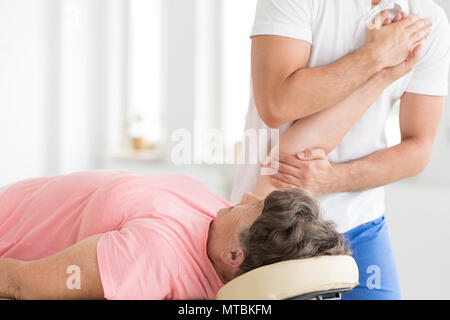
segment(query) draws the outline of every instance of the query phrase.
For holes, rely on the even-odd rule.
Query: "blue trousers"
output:
[[[397,300],[401,299],[401,293],[398,276],[387,226],[384,215],[376,220],[362,225],[345,233],[350,247],[353,251],[353,256],[359,268],[359,284],[353,291],[348,294],[343,296],[343,300]]]

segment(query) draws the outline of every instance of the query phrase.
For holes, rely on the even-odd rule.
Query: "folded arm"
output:
[[[262,119],[269,127],[275,128],[292,121],[303,118],[332,106],[350,94],[381,69],[374,52],[366,48],[361,49],[329,65],[313,68],[306,68],[310,55],[312,47],[309,42],[276,36],[255,36],[252,42],[252,74],[255,103]],[[331,86],[334,90],[322,90]]]
[[[326,154],[332,151],[364,113],[378,98],[383,91],[392,83],[412,70],[419,60],[422,45],[419,45],[405,62],[393,68],[384,69],[371,78],[352,94],[334,106],[305,118],[299,120],[292,126],[281,136],[278,147],[281,154],[289,154],[295,159],[295,155],[303,150],[312,149],[320,149],[324,151],[318,158],[325,159]],[[294,174],[290,175],[284,163],[282,169],[280,163],[276,159],[272,159],[271,167],[277,170],[281,169],[284,173],[278,172],[275,176],[282,177],[286,183],[282,185],[277,185],[272,183],[272,177],[267,175],[260,175],[253,192],[260,197],[264,197],[277,188],[298,187],[309,189],[307,185],[299,185],[297,181],[299,179]],[[306,171],[302,171],[299,175],[303,175]],[[292,166],[292,170],[299,169]],[[316,190],[310,190],[317,194]],[[292,184],[288,183],[292,180]]]
[[[53,299],[104,299],[103,289],[97,262],[97,243],[102,235],[96,235],[85,239],[70,247],[54,255],[47,258],[34,261],[21,261],[12,259],[0,258],[0,297],[14,299]]]
[[[332,193],[361,191],[386,185],[418,174],[425,169],[431,157],[438,128],[443,111],[445,101],[444,97],[420,95],[407,93],[403,97],[401,102],[400,121],[402,141],[399,145],[380,151],[361,159],[341,164],[332,164],[317,150],[308,150],[308,155],[302,159],[288,154],[281,154],[279,172],[272,177],[272,182],[276,187],[281,189],[298,187],[307,189],[318,195]]]
[[[263,35],[253,37],[252,48],[252,74],[255,103],[262,119],[269,127],[276,128],[293,121],[304,118],[333,106],[351,94],[369,79],[383,69],[393,67],[405,61],[409,54],[410,50],[429,34],[430,19],[420,19],[414,15],[393,24],[374,28],[369,30],[366,45],[333,63],[313,68],[307,68],[312,47],[309,42],[284,37]],[[378,18],[382,20],[388,12],[383,12]]]
[[[374,76],[349,97],[332,108],[327,109],[303,119],[299,120],[284,133],[280,138],[278,148],[281,153],[294,155],[302,150],[313,149],[319,149],[324,150],[324,155],[334,149],[354,124],[377,98],[390,82],[383,72]],[[253,193],[263,198],[276,188],[271,182],[271,176],[267,175],[260,175]],[[276,170],[279,166],[278,159],[271,159],[270,167]]]

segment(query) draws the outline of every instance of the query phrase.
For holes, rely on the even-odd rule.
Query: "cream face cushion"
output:
[[[228,283],[218,292],[217,300],[284,300],[312,293],[342,289],[352,289],[358,285],[359,275],[358,268],[354,259],[349,256],[322,256],[312,258],[286,261],[265,266],[255,269],[241,276],[234,279]]]

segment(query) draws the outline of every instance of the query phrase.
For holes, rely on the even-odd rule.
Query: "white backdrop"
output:
[[[148,164],[137,161],[119,162],[108,158],[106,151],[120,140],[121,112],[125,102],[124,85],[125,74],[124,55],[125,27],[123,18],[126,13],[123,0],[0,0],[0,186],[28,177],[100,168],[116,168],[137,170],[145,172],[185,172],[201,180],[217,193],[228,196],[232,171],[229,167],[174,167],[166,162]],[[405,298],[450,298],[450,251],[447,247],[450,241],[450,115],[448,103],[441,127],[432,161],[428,169],[421,176],[387,187],[387,214]],[[166,0],[167,16],[163,17],[166,24],[167,46],[165,56],[167,66],[164,107],[169,131],[192,124],[197,92],[194,63],[197,53],[195,7],[201,0]],[[450,16],[450,1],[436,0],[446,11]]]
[[[450,299],[450,251],[448,247],[450,241],[450,103],[448,98],[446,108],[440,128],[432,160],[425,172],[419,176],[393,185],[388,187],[386,196],[387,218],[399,270],[404,299]],[[448,17],[450,17],[450,0],[434,0],[445,9]]]
[[[88,169],[100,165],[98,147],[105,144],[106,87],[108,78],[107,65],[114,57],[108,54],[108,23],[107,16],[110,12],[106,2],[113,4],[116,0],[39,0],[0,0],[0,7],[0,102],[0,150],[1,158],[0,183],[4,184],[27,177]]]

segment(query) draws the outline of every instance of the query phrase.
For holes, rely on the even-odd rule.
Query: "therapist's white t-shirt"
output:
[[[431,17],[433,21],[433,29],[422,51],[423,56],[414,71],[394,83],[387,89],[354,126],[335,150],[329,154],[329,161],[336,163],[341,163],[365,157],[388,146],[384,128],[392,106],[406,92],[425,95],[444,96],[448,95],[448,74],[450,59],[450,29],[447,17],[442,9],[431,0],[410,0],[398,1],[384,0],[381,5],[392,4],[409,14],[417,13],[424,17]],[[371,0],[259,0],[252,35],[278,35],[312,42],[312,51],[308,67],[322,66],[330,64],[364,45],[367,29],[364,19],[372,12]],[[379,218],[384,212],[384,187],[361,192],[331,194],[319,197],[324,218],[336,222],[339,232],[346,232],[362,224]],[[251,192],[256,184],[260,169],[260,164],[239,164],[236,175],[231,200],[235,203],[239,202],[245,192]],[[258,114],[252,93],[245,129],[269,130]],[[239,163],[245,163],[244,159],[249,159],[249,149],[244,147]],[[259,159],[265,159],[268,148],[264,147],[259,150]],[[270,133],[267,141],[259,141],[260,145],[270,145]],[[281,135],[291,124],[287,124],[281,128]],[[334,90],[327,87],[322,90]]]

